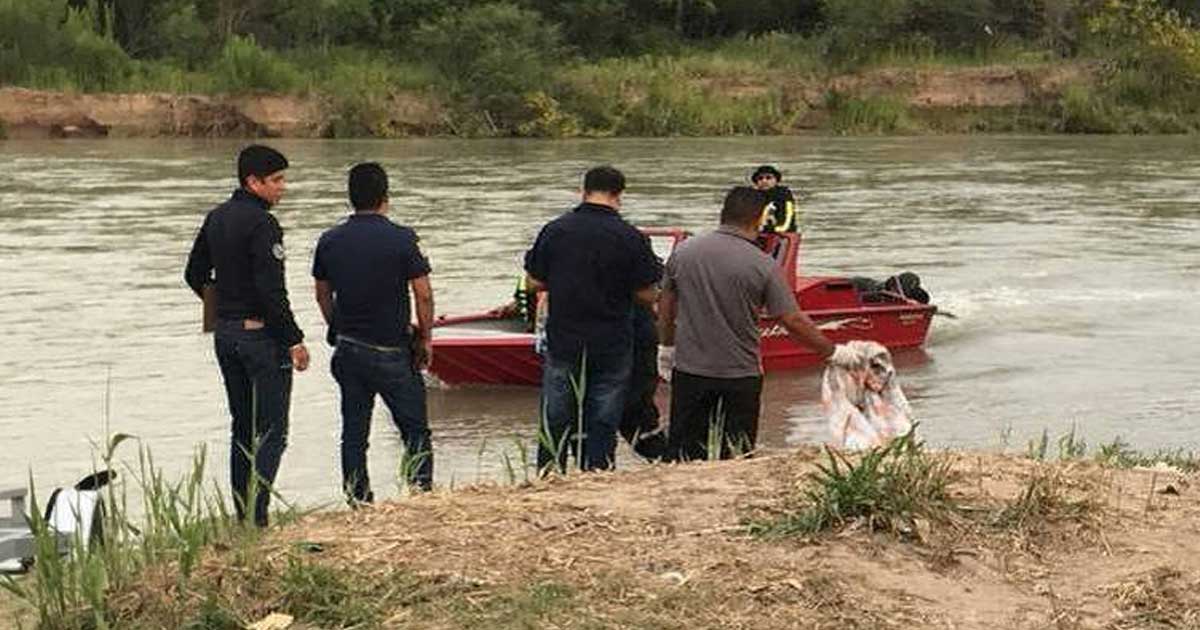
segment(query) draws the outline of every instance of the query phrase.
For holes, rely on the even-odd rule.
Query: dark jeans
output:
[[[214,336],[216,355],[222,372],[232,418],[232,435],[230,470],[233,499],[238,520],[243,520],[250,515],[257,526],[265,526],[268,521],[269,500],[287,440],[293,370],[288,350],[262,330],[244,330],[242,320],[221,320],[217,325]],[[251,478],[251,460],[256,478]],[[254,489],[251,503],[251,484]]]
[[[649,460],[660,460],[666,453],[667,445],[665,433],[660,431],[660,414],[655,399],[659,380],[657,364],[657,335],[638,336],[633,349],[632,370],[621,421],[618,428],[621,435],[633,448],[638,455]]]
[[[632,362],[632,348],[628,346],[620,349],[605,348],[603,352],[584,352],[577,360],[566,360],[549,353],[543,364],[541,399],[542,418],[538,439],[538,470],[545,473],[553,466],[561,472],[566,472],[568,451],[583,470],[608,469],[614,465],[617,428],[621,420]],[[582,422],[578,417],[581,406],[583,415]]]
[[[425,386],[421,374],[414,365],[411,351],[407,348],[387,350],[376,349],[340,338],[332,360],[332,372],[341,389],[342,432],[341,455],[344,488],[350,499],[366,502],[373,501],[366,459],[375,395],[379,395],[389,410],[405,445],[406,481],[426,491],[432,488],[433,458],[430,430],[427,419]]]
[[[730,379],[702,377],[675,370],[672,376],[671,409],[668,443],[670,456],[679,461],[708,459],[710,444],[720,443],[720,458],[725,459],[752,451],[756,443],[762,385],[762,376]]]

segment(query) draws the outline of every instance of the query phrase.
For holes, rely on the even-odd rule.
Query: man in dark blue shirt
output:
[[[433,456],[426,410],[426,391],[420,371],[430,362],[433,297],[429,278],[430,266],[419,248],[415,232],[388,219],[388,181],[385,171],[376,162],[355,165],[349,172],[349,197],[356,212],[342,223],[324,233],[318,241],[313,267],[318,303],[336,346],[331,369],[341,391],[342,433],[341,453],[344,489],[353,502],[373,501],[366,461],[371,418],[376,394],[381,396],[405,442],[406,481],[425,491],[432,487]],[[409,286],[416,300],[417,327],[411,325]]]
[[[565,472],[568,451],[574,454],[582,470],[607,469],[614,464],[615,438],[627,392],[632,361],[634,300],[647,305],[654,303],[663,268],[644,236],[618,215],[625,184],[624,175],[615,168],[604,166],[589,170],[584,177],[583,204],[545,225],[524,260],[531,289],[548,291],[547,352],[543,367],[541,425],[539,429],[538,470],[546,472],[553,466]],[[582,407],[583,418],[576,417]]]
[[[293,317],[284,280],[284,251],[281,226],[269,210],[281,200],[286,187],[285,174],[288,163],[284,155],[266,146],[249,145],[238,156],[239,187],[229,200],[209,212],[194,242],[185,271],[186,281],[199,298],[214,290],[217,301],[214,346],[226,389],[232,422],[232,438],[230,464],[232,493],[238,520],[249,518],[261,527],[267,524],[270,493],[286,446],[293,369],[306,370],[309,360],[302,333]],[[251,475],[251,458],[257,475]]]

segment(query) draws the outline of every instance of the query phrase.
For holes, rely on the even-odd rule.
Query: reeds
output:
[[[118,445],[136,438],[121,433],[106,440],[97,470],[119,471],[115,479],[101,491],[102,507],[97,525],[104,536],[87,541],[77,538],[62,548],[58,536],[44,519],[31,479],[30,525],[37,544],[31,575],[24,579],[4,578],[0,585],[29,604],[36,614],[38,629],[119,628],[108,595],[137,583],[148,568],[169,564],[180,588],[187,584],[197,566],[202,551],[216,542],[253,541],[257,529],[233,523],[226,498],[218,487],[206,485],[207,456],[204,447],[197,448],[190,467],[177,481],[169,481],[156,465],[150,448],[139,444],[137,466],[119,465],[115,457]],[[140,497],[139,510],[130,509],[129,494]],[[252,513],[246,522],[254,523]]]

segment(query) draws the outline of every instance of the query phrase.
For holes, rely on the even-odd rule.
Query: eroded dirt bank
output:
[[[329,134],[336,114],[325,98],[314,96],[265,95],[251,96],[214,96],[155,93],[137,94],[73,94],[8,87],[0,89],[0,123],[8,138],[172,136],[220,137],[321,137]],[[851,96],[867,97],[885,95],[904,100],[915,113],[939,117],[940,122],[932,131],[969,130],[970,121],[950,121],[956,113],[977,115],[981,110],[1008,111],[1020,107],[1039,106],[1057,98],[1066,84],[1089,76],[1088,66],[1064,65],[1026,68],[1003,66],[929,69],[885,69],[827,79],[796,78],[790,87],[811,109],[797,118],[794,131],[819,130],[828,124],[825,95],[832,91]],[[426,93],[395,94],[386,108],[386,120],[375,122],[397,135],[439,135],[453,133],[446,123],[445,106]],[[763,94],[772,87],[757,77],[733,80],[727,77],[719,79],[693,78],[693,82],[704,91],[717,91],[727,96]]]

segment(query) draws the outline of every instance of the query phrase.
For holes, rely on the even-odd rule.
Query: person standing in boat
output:
[[[767,197],[768,202],[765,211],[761,231],[770,233],[779,232],[797,232],[799,228],[799,219],[795,197],[789,188],[781,184],[782,174],[774,166],[764,165],[757,168],[753,173],[750,178],[755,188],[763,192]]]
[[[524,260],[531,290],[547,290],[550,304],[547,325],[546,354],[543,364],[538,456],[539,472],[566,471],[568,453],[573,453],[582,470],[607,469],[614,465],[615,439],[627,393],[633,356],[633,303],[653,304],[663,267],[642,234],[619,215],[625,184],[624,174],[610,166],[599,166],[585,173],[582,204],[544,226]],[[580,408],[584,417],[576,417]]]
[[[293,370],[305,371],[310,360],[303,333],[294,320],[285,284],[283,230],[269,210],[279,203],[286,189],[287,158],[269,146],[251,145],[239,152],[237,167],[239,186],[230,199],[208,213],[194,242],[185,271],[186,282],[202,300],[215,284],[216,314],[214,337],[215,351],[225,385],[232,422],[230,469],[233,501],[239,521],[250,517],[257,526],[267,526],[270,493],[286,446]]]
[[[795,296],[777,265],[756,243],[767,199],[765,192],[748,187],[735,187],[726,195],[716,231],[688,239],[677,246],[668,261],[658,308],[661,342],[659,371],[670,376],[672,386],[668,440],[669,457],[680,461],[709,459],[709,447],[720,444],[718,456],[725,459],[755,449],[763,381],[758,320],[761,311],[777,318],[795,341],[828,358],[835,348],[799,308]]]
[[[429,276],[431,267],[419,247],[416,232],[389,220],[388,175],[378,163],[361,163],[350,169],[348,183],[350,201],[355,211],[345,221],[324,233],[318,241],[313,263],[316,298],[323,317],[336,344],[331,368],[340,389],[342,422],[341,455],[344,490],[352,503],[373,501],[366,459],[375,396],[381,396],[402,436],[406,449],[408,483],[424,491],[432,488],[433,456],[426,404],[426,391],[421,369],[427,367],[432,357],[431,332],[433,316],[433,296]],[[417,322],[415,329],[411,324],[410,287],[414,298]]]

